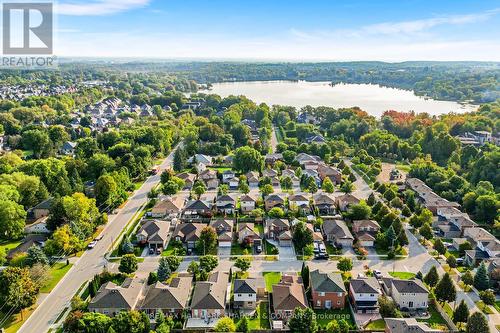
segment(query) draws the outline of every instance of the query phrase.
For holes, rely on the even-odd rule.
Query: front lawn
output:
[[[50,269],[49,271],[50,277],[46,282],[40,289],[40,293],[49,293],[54,289],[57,284],[64,276],[69,270],[72,266],[72,264],[66,265],[66,263],[55,263]]]
[[[424,319],[417,319],[417,321],[421,322],[425,322],[429,327],[437,329],[446,330],[449,328],[448,327],[445,320],[444,319],[437,310],[433,304],[429,304],[428,311],[430,315],[430,318]]]
[[[263,276],[265,281],[266,289],[268,292],[272,292],[272,285],[279,283],[281,279],[281,272],[263,272]]]
[[[371,322],[367,325],[365,327],[366,330],[383,331],[385,330],[385,323],[384,319],[378,319]]]
[[[499,312],[500,312],[500,301],[496,301],[494,305],[495,309]]]
[[[476,302],[476,306],[485,314],[493,314],[494,312],[490,307],[490,306],[485,304],[482,300],[480,300]]]
[[[248,325],[249,330],[255,330],[270,329],[269,314],[269,306],[268,302],[261,301],[256,309],[256,313],[254,318],[249,318]]]
[[[5,313],[1,312],[0,313],[0,317],[1,317],[3,321],[2,328],[5,329],[5,333],[13,333],[17,332],[20,328],[33,312],[36,308],[36,305],[26,309],[22,310],[23,312],[22,317],[20,312],[12,314],[11,314],[7,317],[5,317]]]
[[[389,272],[389,276],[390,275],[395,278],[400,279],[411,279],[415,277],[416,275],[416,274],[409,272]]]
[[[265,250],[265,254],[268,255],[276,255],[280,253],[276,247],[265,240],[263,240],[263,242]]]
[[[316,309],[314,311],[316,315],[316,319],[320,327],[324,329],[333,319],[338,321],[343,319],[349,323],[351,329],[354,329],[355,327],[354,319],[350,311],[348,303],[346,303],[344,309],[332,309],[328,310]]]
[[[231,255],[250,255],[252,254],[252,250],[251,248],[247,248],[236,242],[233,242],[231,246]]]
[[[6,241],[6,240],[0,242],[0,248],[5,250],[5,252],[7,255],[9,251],[15,248],[19,245],[21,244],[22,240],[10,241]]]

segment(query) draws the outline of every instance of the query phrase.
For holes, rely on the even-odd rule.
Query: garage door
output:
[[[292,246],[292,241],[290,240],[280,240],[279,242],[280,246],[284,246],[288,247]]]
[[[219,244],[220,247],[231,247],[231,242],[227,241],[220,241]]]
[[[360,244],[363,247],[373,247],[374,245],[373,241],[361,241]]]

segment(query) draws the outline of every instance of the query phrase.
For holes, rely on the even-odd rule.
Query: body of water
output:
[[[411,91],[385,87],[369,84],[340,84],[332,86],[327,82],[285,81],[253,81],[251,82],[235,82],[215,83],[209,91],[201,91],[207,93],[214,93],[224,97],[231,95],[244,95],[257,103],[288,105],[300,108],[307,105],[316,106],[327,106],[337,108],[357,106],[371,115],[380,117],[385,110],[408,111],[414,111],[418,113],[428,112],[432,116],[451,112],[462,113],[475,110],[478,106],[470,105],[464,105],[449,101],[439,101],[418,96]]]

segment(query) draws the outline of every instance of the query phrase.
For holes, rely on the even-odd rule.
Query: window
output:
[[[338,297],[343,297],[343,293],[341,292],[339,292],[338,295]]]
[[[337,301],[337,305],[340,305],[341,303],[341,301]]]
[[[241,297],[242,297],[242,294],[239,294],[236,296]]]
[[[325,296],[325,292],[319,292],[319,296]]]
[[[317,300],[317,306],[321,306],[321,300]]]
[[[371,297],[375,296],[373,295],[375,294],[370,294]]]

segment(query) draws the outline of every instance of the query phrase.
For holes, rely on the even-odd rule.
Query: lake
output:
[[[432,115],[437,115],[451,112],[462,113],[476,110],[477,106],[471,105],[464,105],[449,101],[439,101],[418,96],[411,91],[385,87],[371,84],[339,84],[331,87],[328,82],[286,81],[252,81],[250,82],[233,82],[215,83],[212,88],[201,92],[218,94],[223,97],[230,95],[244,95],[258,104],[264,102],[269,105],[277,104],[294,106],[298,108],[308,105],[315,106],[327,106],[336,108],[357,106],[371,115],[380,117],[385,110],[414,111],[418,113],[426,112]]]

